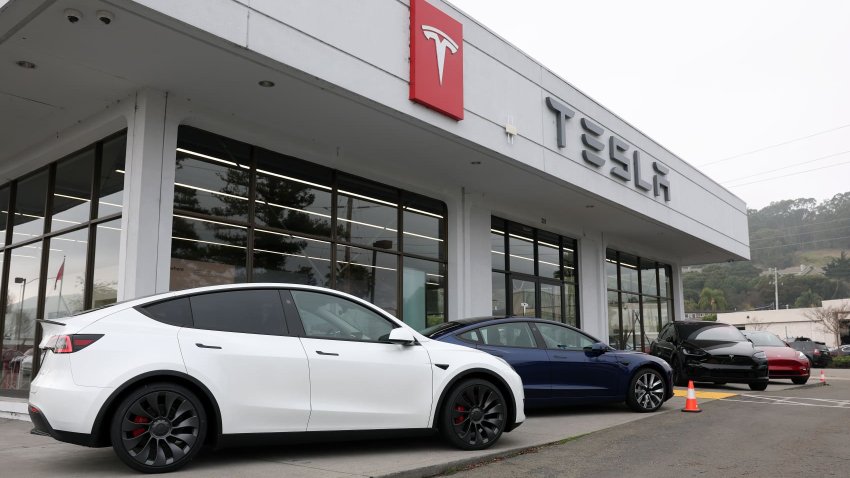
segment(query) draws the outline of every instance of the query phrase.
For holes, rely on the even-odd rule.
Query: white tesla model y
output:
[[[522,382],[513,369],[503,360],[476,350],[427,339],[402,322],[369,303],[346,294],[317,287],[282,284],[249,284],[178,291],[129,301],[54,321],[44,321],[43,362],[31,386],[28,409],[37,433],[48,434],[58,440],[88,446],[112,446],[120,459],[132,468],[146,472],[174,471],[189,462],[204,444],[217,447],[252,441],[314,437],[334,439],[365,435],[438,431],[453,445],[463,449],[484,449],[524,421]]]

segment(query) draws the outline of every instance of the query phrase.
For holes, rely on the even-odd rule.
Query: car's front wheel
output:
[[[767,389],[768,383],[767,382],[763,382],[761,383],[751,383],[749,384],[749,388],[754,391],[763,391]]]
[[[639,370],[631,380],[626,400],[627,405],[635,411],[642,413],[653,412],[659,409],[664,401],[666,390],[666,385],[661,374],[652,369],[645,368]]]
[[[186,465],[199,451],[204,442],[207,428],[207,419],[202,403],[192,391],[180,385],[169,383],[154,383],[137,388],[121,401],[112,418],[110,432],[113,448],[120,459],[131,468],[147,473],[160,473],[174,471]]]
[[[807,383],[809,379],[809,375],[805,377],[800,377],[792,378],[792,383],[799,385],[802,385]]]
[[[480,379],[468,379],[459,383],[450,390],[441,412],[439,427],[443,435],[452,445],[465,450],[478,450],[490,447],[498,440],[505,428],[507,419],[507,407],[503,395],[495,385],[488,381]]]

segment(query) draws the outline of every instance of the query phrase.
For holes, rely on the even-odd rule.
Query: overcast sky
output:
[[[809,197],[820,201],[850,190],[850,1],[730,0],[699,1],[645,0],[447,0],[514,45],[746,201],[749,208],[761,208],[776,200]]]

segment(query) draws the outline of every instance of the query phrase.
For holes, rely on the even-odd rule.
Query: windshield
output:
[[[425,336],[430,338],[435,336],[440,335],[444,332],[466,325],[462,323],[454,321],[450,321],[442,323],[423,329],[420,333]]]
[[[754,345],[759,346],[770,346],[783,347],[787,345],[783,342],[780,338],[773,334],[768,332],[748,332],[744,335],[752,341]]]
[[[724,324],[716,324],[706,325],[700,324],[697,326],[692,326],[685,328],[683,336],[688,340],[695,341],[710,341],[733,342],[742,342],[747,340],[743,334],[736,328],[730,325]]]

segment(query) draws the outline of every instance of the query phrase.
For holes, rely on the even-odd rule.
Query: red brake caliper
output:
[[[133,418],[133,422],[139,424],[146,424],[151,421],[145,417],[137,416]],[[132,430],[131,434],[133,438],[137,437],[145,432],[145,428],[138,428],[133,430]]]
[[[455,417],[454,422],[455,425],[459,425],[465,421],[465,417],[461,415]],[[464,412],[466,411],[465,407],[458,405],[456,406],[455,407],[455,411],[460,412]]]

